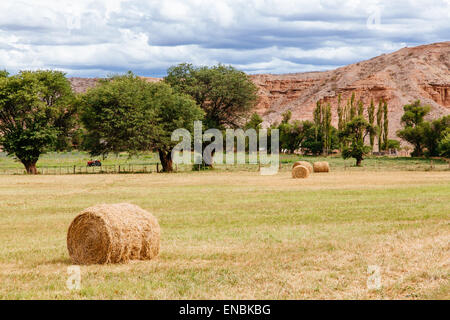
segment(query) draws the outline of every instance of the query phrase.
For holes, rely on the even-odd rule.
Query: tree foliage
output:
[[[373,99],[371,99],[370,105],[368,111],[368,116],[369,124],[373,127],[374,127],[375,119],[375,105]],[[370,140],[371,152],[372,150],[373,152],[375,135],[371,132],[369,138]]]
[[[447,128],[445,132],[443,133],[443,137],[439,143],[439,155],[443,157],[450,158],[450,128]]]
[[[204,113],[189,96],[177,93],[165,83],[149,83],[137,77],[131,73],[123,76],[116,76],[105,80],[98,86],[88,91],[82,98],[82,121],[88,132],[86,141],[88,149],[92,155],[103,155],[127,151],[132,154],[147,150],[154,150],[158,152],[164,171],[172,171],[171,151],[177,142],[171,142],[171,133],[178,128],[184,128],[192,132],[194,121],[202,119]]]
[[[318,101],[314,113],[315,135],[315,140],[321,143],[322,149],[322,154],[329,154],[332,148],[332,139],[333,129],[331,123],[332,118],[331,109],[331,104],[323,105]]]
[[[212,128],[223,129],[226,127],[238,127],[243,124],[245,119],[253,109],[257,101],[257,87],[246,74],[230,66],[219,65],[211,67],[197,67],[190,64],[182,64],[169,68],[168,73],[164,80],[178,92],[190,95],[205,112],[205,128]]]
[[[424,152],[423,151],[423,142],[424,128],[422,125],[424,121],[424,117],[429,113],[431,109],[430,106],[425,106],[421,105],[420,99],[414,102],[414,103],[404,106],[404,113],[401,119],[402,124],[404,125],[404,129],[398,131],[397,135],[404,140],[412,144],[414,148],[412,155],[415,156],[422,156]]]
[[[41,70],[39,71],[23,71],[14,76],[9,76],[4,71],[0,77],[0,143],[6,152],[20,160],[25,166],[27,173],[37,174],[36,164],[41,154],[54,149],[60,139],[68,136],[74,126],[76,108],[72,91],[70,84],[62,72]]]
[[[364,156],[370,152],[370,146],[365,145],[364,142],[365,139],[368,134],[376,132],[376,128],[372,125],[362,116],[355,116],[351,121],[347,123],[345,129],[340,134],[343,139],[347,140],[347,144],[342,151],[342,155],[344,159],[351,158],[355,158],[357,167],[360,166]]]

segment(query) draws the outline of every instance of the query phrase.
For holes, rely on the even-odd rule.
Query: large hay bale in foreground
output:
[[[322,173],[331,171],[330,170],[330,167],[328,162],[314,162],[313,166],[314,172]]]
[[[294,163],[293,168],[297,167],[298,166],[305,166],[309,171],[309,173],[312,173],[313,171],[313,167],[310,162],[304,161],[298,161]]]
[[[292,177],[295,179],[303,178],[307,178],[308,177],[310,173],[307,167],[299,165],[299,166],[294,167],[292,170]]]
[[[67,245],[70,256],[74,264],[94,264],[117,263],[126,262],[130,260],[150,260],[158,255],[160,247],[160,227],[156,218],[148,212],[135,205],[124,203],[119,204],[104,204],[91,207],[85,210],[76,217],[72,222],[68,230],[67,239]]]

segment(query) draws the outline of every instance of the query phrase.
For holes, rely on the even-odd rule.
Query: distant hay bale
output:
[[[304,166],[298,165],[292,169],[292,177],[295,179],[303,178],[307,178],[309,176],[310,172],[308,168]]]
[[[70,256],[74,264],[95,264],[118,263],[128,262],[130,260],[149,260],[155,257],[159,254],[160,244],[160,227],[156,218],[148,212],[135,205],[124,203],[119,204],[107,204],[97,205],[89,208],[80,213],[72,222],[68,230],[67,239],[67,245]]]
[[[314,162],[313,166],[314,172],[322,173],[331,171],[330,170],[330,167],[328,162]]]
[[[294,163],[293,168],[295,168],[297,166],[305,166],[309,171],[309,173],[312,173],[313,171],[313,167],[309,162],[305,161],[298,161]]]

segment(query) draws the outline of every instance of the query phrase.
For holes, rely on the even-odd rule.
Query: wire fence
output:
[[[450,161],[447,159],[430,159],[426,161],[407,162],[395,161],[388,162],[385,160],[368,160],[363,167],[355,167],[352,161],[343,161],[330,158],[330,164],[332,171],[450,171]],[[37,169],[39,175],[63,175],[86,174],[146,174],[162,172],[162,165],[158,162],[151,162],[153,163],[104,165],[98,166],[76,165],[66,166],[39,166]],[[259,164],[214,164],[214,170],[225,171],[246,171],[255,172],[260,171],[263,165]],[[212,168],[201,165],[183,165],[173,164],[173,172],[204,171]],[[27,173],[23,167],[0,167],[0,175],[23,175]],[[290,161],[282,161],[279,165],[279,171],[290,171],[294,162]]]
[[[146,173],[161,172],[161,163],[147,163],[145,164],[128,164],[112,165],[90,166],[82,166],[78,165],[68,166],[46,166],[37,168],[38,174],[47,175],[58,175],[81,174],[110,174],[133,173]],[[15,167],[0,167],[0,174],[6,175],[19,174],[26,174],[25,168]]]

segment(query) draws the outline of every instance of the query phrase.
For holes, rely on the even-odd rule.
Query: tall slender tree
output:
[[[384,150],[388,151],[388,143],[387,145],[388,139],[389,129],[388,110],[388,106],[387,102],[384,102],[383,109],[384,118],[383,127],[383,142]]]
[[[360,100],[359,99],[358,106],[358,116],[364,116],[364,105],[362,101]]]
[[[347,122],[352,120],[356,115],[356,111],[355,98],[355,93],[352,93],[351,99],[350,102],[350,116],[348,120],[347,118]]]
[[[380,101],[378,106],[377,115],[378,137],[378,151],[381,152],[382,148],[382,140],[383,134],[382,136],[383,130],[383,121],[382,123],[383,115],[383,105],[382,101]]]
[[[340,93],[338,96],[338,105],[337,109],[338,115],[338,133],[342,132],[344,128],[344,110],[341,105],[342,99],[342,97]],[[342,140],[340,136],[339,137],[339,148],[342,152]]]
[[[316,104],[316,109],[315,107],[313,118],[314,116],[315,130],[315,137],[316,141],[318,141],[322,132],[322,106],[320,101],[319,100]]]
[[[374,102],[372,97],[368,111],[369,124],[373,127],[374,126],[375,116],[375,107]],[[373,131],[370,132],[370,138],[369,136],[370,141],[371,151],[373,151],[374,145],[374,140],[375,136]]]
[[[323,122],[324,140],[324,152],[327,156],[330,152],[331,146],[331,139],[332,131],[331,133],[332,127],[331,122],[332,118],[331,109],[331,105],[329,102],[325,109]]]

